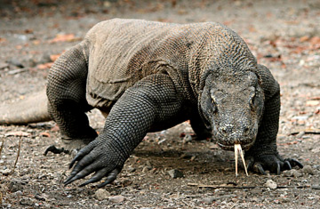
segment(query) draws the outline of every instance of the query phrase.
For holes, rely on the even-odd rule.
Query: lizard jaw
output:
[[[218,146],[225,150],[234,150],[234,145],[226,145],[218,142],[218,144],[217,142]],[[251,148],[255,141],[254,139],[252,142],[245,144],[241,144],[242,149],[246,151],[250,149]]]

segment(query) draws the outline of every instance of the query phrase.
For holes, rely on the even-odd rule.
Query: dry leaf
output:
[[[6,39],[5,38],[1,38],[0,36],[0,43],[2,43],[6,42]]]
[[[53,63],[54,62],[62,55],[60,54],[56,54],[54,55],[50,55],[50,59]]]
[[[320,104],[320,101],[312,100],[310,100],[306,102],[306,106],[316,106]]]
[[[11,131],[13,132],[9,132],[5,134],[5,137],[15,136],[16,137],[30,137],[31,135],[31,134],[27,132],[17,131]]]
[[[39,134],[41,135],[40,136],[46,137],[50,137],[50,134],[47,132],[43,132]]]
[[[304,42],[308,41],[310,37],[308,36],[304,36],[299,39],[300,42]]]
[[[40,40],[35,40],[31,42],[35,45],[39,45],[40,44]]]
[[[50,63],[41,64],[37,65],[37,67],[38,69],[43,70],[51,68],[53,64],[53,62],[48,62]]]
[[[310,40],[310,42],[312,45],[319,44],[320,44],[320,37],[314,36],[316,37],[312,37]]]
[[[49,41],[49,43],[64,42],[69,42],[79,40],[79,38],[76,38],[74,34],[57,34],[55,38]]]
[[[58,125],[56,125],[49,130],[55,132],[60,130]]]

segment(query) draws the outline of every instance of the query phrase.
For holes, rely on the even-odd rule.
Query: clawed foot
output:
[[[61,139],[63,146],[62,148],[58,148],[54,145],[48,146],[44,153],[44,155],[46,155],[50,152],[54,153],[55,154],[59,154],[63,153],[67,154],[71,154],[71,151],[75,150],[78,151],[82,148],[84,147],[92,141],[94,139],[89,138],[81,139],[74,139],[63,137]]]
[[[55,154],[62,154],[60,153],[70,154],[70,151],[68,150],[63,149],[65,148],[58,148],[54,145],[49,146],[45,151],[44,153],[45,157],[48,153],[49,152],[51,152]]]
[[[75,181],[83,178],[93,173],[94,174],[89,180],[79,186],[85,186],[85,185],[99,181],[106,176],[106,180],[97,187],[102,187],[114,181],[122,169],[125,160],[119,159],[119,155],[114,152],[104,144],[98,141],[93,141],[92,143],[80,150],[70,164],[70,168],[74,167],[70,175],[64,183],[66,185],[67,185]]]
[[[272,173],[276,173],[278,176],[282,170],[291,170],[293,166],[294,167],[297,166],[301,168],[303,168],[303,166],[298,160],[289,158],[285,159],[282,159],[278,154],[276,155],[264,155],[254,156],[256,157],[250,156],[246,157],[247,169],[253,170],[254,172],[266,175],[266,174],[265,170],[269,170]]]

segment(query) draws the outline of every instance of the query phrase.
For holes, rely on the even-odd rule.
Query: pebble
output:
[[[292,169],[291,170],[287,170],[283,172],[283,175],[286,177],[295,177],[295,178],[303,176],[302,172],[300,170]]]
[[[35,199],[42,201],[47,201],[45,200],[49,197],[45,194],[36,194],[35,197]]]
[[[211,197],[207,197],[203,198],[203,202],[207,203],[208,204],[212,204],[217,198],[212,196]]]
[[[10,174],[11,173],[11,169],[5,168],[7,169],[0,170],[0,174],[1,173],[6,176]]]
[[[277,187],[277,183],[270,179],[268,179],[264,185],[269,188],[272,189],[276,189]]]
[[[313,168],[309,165],[307,165],[303,167],[302,172],[308,174],[314,175],[315,174]]]
[[[9,60],[7,60],[7,62],[8,64],[13,65],[20,68],[24,68],[24,65],[18,60],[13,58]]]
[[[186,137],[183,138],[183,142],[184,144],[192,141],[192,136],[188,134],[184,136]]]
[[[23,192],[19,190],[13,193],[17,196],[22,196],[23,194]]]
[[[10,183],[8,184],[8,188],[11,192],[15,193],[13,192],[22,191],[23,191],[23,184],[24,184],[21,180],[17,179],[12,179]]]
[[[233,194],[228,195],[214,196],[211,196],[203,198],[203,202],[208,203],[206,204],[211,204],[215,201],[217,201],[223,199],[230,199],[234,202],[238,202],[238,199],[236,199],[237,195]]]
[[[173,170],[169,170],[168,173],[172,178],[179,178],[184,176],[184,174],[180,171],[176,169],[171,169]]]
[[[9,68],[9,64],[1,62],[0,63],[0,70],[5,70],[3,69]]]
[[[125,199],[125,197],[120,195],[116,196],[113,196],[109,197],[109,200],[114,203],[119,203],[124,201]]]
[[[20,205],[29,206],[33,206],[34,205],[33,201],[29,198],[24,198],[20,200]]]
[[[133,167],[129,167],[127,168],[128,172],[135,172],[136,170],[137,169]]]
[[[99,189],[95,192],[95,195],[96,199],[101,200],[102,200],[106,199],[110,197],[110,193],[106,190],[101,188]]]

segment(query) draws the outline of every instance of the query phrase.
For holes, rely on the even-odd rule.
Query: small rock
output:
[[[203,198],[203,202],[207,203],[208,204],[212,204],[217,198],[212,196],[211,197],[207,197]]]
[[[128,169],[128,172],[135,172],[136,170],[136,168],[132,167],[128,167],[127,171]]]
[[[183,153],[180,157],[180,158],[185,159],[190,159],[194,156],[192,154],[188,153]]]
[[[172,178],[176,178],[183,177],[184,176],[182,172],[176,169],[171,169],[173,170],[169,170],[168,173]]]
[[[312,168],[316,170],[320,170],[320,165],[313,165]]]
[[[33,206],[34,205],[33,201],[29,198],[24,198],[20,200],[20,205],[29,206]]]
[[[277,183],[270,179],[268,179],[266,183],[264,185],[269,188],[272,189],[276,189],[277,187]]]
[[[142,170],[142,173],[146,173],[148,171],[152,170],[152,167],[148,166],[144,166]]]
[[[42,201],[47,201],[45,200],[49,197],[45,194],[36,194],[35,197],[35,199]]]
[[[12,58],[14,59],[7,60],[7,63],[11,65],[13,65],[20,68],[24,68],[24,66],[19,60]]]
[[[184,136],[186,137],[183,138],[183,143],[187,143],[192,141],[192,136],[188,134]]]
[[[0,63],[0,70],[5,70],[3,69],[9,68],[9,64],[1,62]]]
[[[286,177],[295,177],[295,178],[303,176],[302,172],[300,170],[292,169],[291,170],[287,170],[283,172],[283,175]]]
[[[109,200],[114,203],[119,203],[125,200],[125,197],[120,195],[116,196],[113,196],[109,197]]]
[[[7,169],[0,170],[0,174],[1,172],[4,176],[8,176],[11,172],[11,169],[5,168]]]
[[[96,199],[101,200],[102,200],[106,199],[110,197],[110,193],[106,190],[101,188],[99,189],[95,192],[95,195]]]
[[[307,165],[303,167],[302,172],[308,174],[314,175],[314,171],[312,167],[309,165]]]
[[[305,132],[301,131],[303,132],[299,132],[296,136],[296,138],[302,138],[305,134]],[[307,118],[308,117],[304,116],[305,119],[297,119],[300,120],[306,120]],[[298,117],[297,115],[297,118],[301,118],[303,116]]]
[[[167,140],[166,139],[165,137],[164,139],[162,139],[159,141],[158,142],[159,145]]]
[[[17,197],[21,197],[23,194],[23,192],[19,190],[13,193],[12,194]]]
[[[41,64],[52,62],[51,57],[50,59],[50,55],[51,54],[46,53],[42,54],[39,58],[38,56],[37,60],[35,60],[36,63]]]
[[[8,185],[9,192],[10,191],[13,193],[19,191],[23,191],[23,182],[21,180],[17,179],[12,179],[10,183]]]

